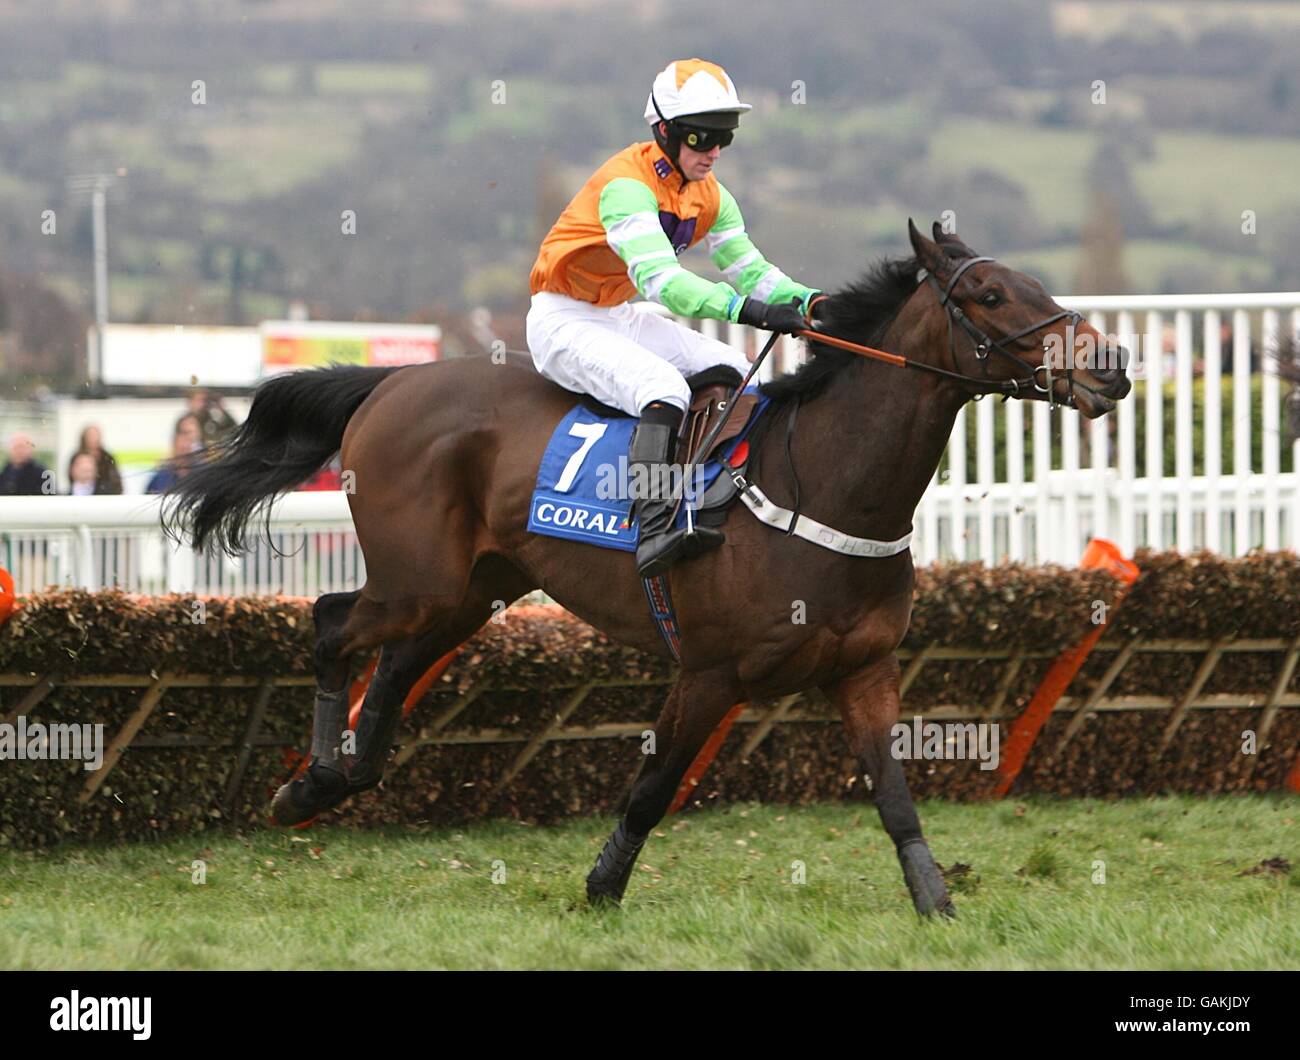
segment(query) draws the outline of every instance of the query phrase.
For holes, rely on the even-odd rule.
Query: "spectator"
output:
[[[203,448],[200,422],[198,417],[192,413],[187,413],[179,418],[175,424],[170,458],[157,469],[146,486],[146,493],[153,494],[161,493],[172,487],[187,473],[194,455]]]
[[[93,456],[96,464],[95,493],[117,495],[123,492],[121,474],[114,456],[103,447],[101,429],[94,424],[84,427],[77,453],[87,453]],[[70,465],[68,477],[72,478]]]
[[[10,439],[10,459],[0,474],[0,496],[40,495],[54,493],[53,475],[34,458],[35,446],[30,436],[18,431]]]
[[[225,408],[219,395],[213,395],[199,388],[190,394],[188,401],[190,414],[198,419],[203,447],[215,445],[223,441],[233,432],[237,425],[231,415]]]
[[[68,495],[77,496],[88,496],[95,495],[98,491],[97,473],[98,469],[95,457],[89,452],[82,451],[75,454],[70,463],[69,470],[70,486]]]
[[[337,453],[328,465],[323,467],[313,476],[298,487],[298,491],[337,491],[342,489],[341,459]]]

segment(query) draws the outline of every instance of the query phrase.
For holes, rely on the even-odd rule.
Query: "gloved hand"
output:
[[[800,300],[796,298],[785,304],[769,304],[747,297],[742,304],[738,317],[738,322],[745,325],[785,334],[793,334],[807,329],[808,325],[802,314]]]

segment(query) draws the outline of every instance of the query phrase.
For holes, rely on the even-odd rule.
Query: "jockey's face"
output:
[[[722,150],[721,146],[715,145],[707,152],[697,151],[681,143],[678,156],[678,161],[681,168],[688,180],[703,180],[712,169]]]
[[[685,175],[691,180],[700,180],[705,178],[712,169],[721,152],[722,148],[716,144],[707,152],[699,152],[692,149],[683,144],[680,149],[679,156],[679,162]]]

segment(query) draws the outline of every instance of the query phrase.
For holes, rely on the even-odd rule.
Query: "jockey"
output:
[[[683,317],[726,320],[790,335],[806,328],[805,314],[817,290],[795,282],[763,258],[748,236],[735,199],[713,174],[713,167],[750,105],[740,101],[730,77],[716,64],[695,58],[672,62],[655,77],[644,115],[655,139],[632,144],[607,160],[575,195],[543,241],[530,275],[531,306],[526,323],[527,342],[539,373],[560,385],[640,418],[630,446],[632,483],[668,481],[670,456],[691,396],[685,376],[725,364],[744,374],[749,365],[743,353],[664,316],[634,311],[628,301],[638,293]],[[683,554],[697,555],[724,540],[720,530],[698,526],[690,537],[672,526],[675,499],[658,491],[633,491],[632,512],[641,524],[635,566],[642,577],[655,577]],[[676,256],[702,240],[728,282],[711,283],[680,266]]]

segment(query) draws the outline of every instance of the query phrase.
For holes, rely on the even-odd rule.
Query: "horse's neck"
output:
[[[892,541],[907,533],[917,506],[940,461],[965,395],[940,377],[874,361],[850,364],[829,380],[824,392],[800,410],[792,450],[799,477],[801,509],[817,520],[856,536]],[[788,476],[784,454],[772,453],[764,462],[769,469],[776,465]],[[888,334],[881,344],[918,359]]]

